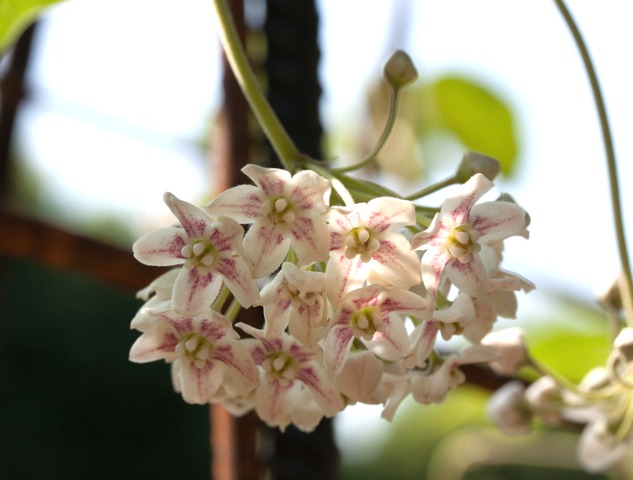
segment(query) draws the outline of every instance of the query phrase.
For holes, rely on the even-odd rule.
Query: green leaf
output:
[[[8,47],[12,45],[22,32],[34,21],[44,8],[53,4],[60,2],[62,0],[0,0],[0,53],[4,52]]]
[[[430,89],[433,101],[440,125],[445,129],[456,135],[468,150],[476,151],[493,157],[500,161],[502,174],[509,175],[513,172],[518,154],[518,144],[513,115],[509,107],[496,95],[488,88],[472,80],[457,76],[444,76],[431,84]]]

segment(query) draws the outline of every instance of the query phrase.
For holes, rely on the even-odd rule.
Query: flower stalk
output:
[[[596,72],[586,45],[577,25],[563,0],[554,0],[570,31],[581,56],[590,84],[597,110],[603,139],[608,169],[608,174],[610,185],[611,200],[618,248],[623,275],[622,300],[627,325],[633,326],[633,278],[627,248],[618,180],[617,165],[613,142],[605,104]]]

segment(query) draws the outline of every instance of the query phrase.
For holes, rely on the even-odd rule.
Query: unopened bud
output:
[[[512,381],[499,388],[490,398],[487,409],[489,417],[498,425],[502,432],[508,435],[528,434],[531,430],[531,422],[533,413],[524,398],[525,388],[521,382],[517,381]]]
[[[475,152],[467,152],[464,156],[457,172],[457,176],[460,182],[463,183],[470,179],[474,174],[481,173],[488,179],[492,181],[499,174],[501,167],[499,161],[489,156]]]
[[[403,50],[397,50],[390,58],[385,65],[384,70],[384,75],[388,83],[397,90],[411,83],[417,79],[418,75],[417,71],[410,57]]]
[[[521,368],[529,363],[529,359],[522,330],[517,327],[513,327],[489,333],[489,334],[481,340],[481,344],[487,346],[493,347],[497,352],[498,356],[497,360],[490,363],[491,368],[497,373],[501,375],[514,376]]]

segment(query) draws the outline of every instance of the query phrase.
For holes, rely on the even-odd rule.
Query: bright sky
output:
[[[593,102],[580,58],[553,1],[517,0],[393,0],[389,2],[361,0],[322,0],[323,118],[327,128],[364,119],[362,99],[364,88],[381,75],[382,64],[392,50],[402,47],[411,54],[423,78],[451,71],[469,75],[492,85],[518,113],[522,153],[519,181],[502,185],[531,213],[531,240],[520,239],[507,245],[507,268],[525,275],[546,290],[560,280],[588,299],[618,271],[603,149]],[[43,170],[52,196],[65,198],[83,213],[108,209],[124,212],[135,223],[165,213],[161,194],[167,190],[195,202],[206,184],[205,153],[196,143],[204,136],[207,120],[217,105],[218,47],[210,0],[134,0],[73,0],[51,10],[41,30],[31,78],[37,95],[21,117],[20,144],[33,164]],[[633,77],[629,50],[633,42],[633,4],[628,0],[569,0],[569,5],[589,45],[604,90],[623,179],[632,179],[633,137],[630,133]],[[633,190],[622,181],[629,239],[633,236],[632,215]],[[524,298],[534,306],[545,300],[537,291]]]

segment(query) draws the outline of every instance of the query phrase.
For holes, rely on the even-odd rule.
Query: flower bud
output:
[[[525,345],[523,333],[521,329],[517,327],[514,327],[492,332],[482,339],[481,344],[492,347],[498,352],[498,359],[490,363],[491,368],[500,375],[515,376],[519,369],[528,363],[528,354]]]
[[[397,90],[411,83],[417,79],[418,75],[417,71],[410,57],[403,50],[397,50],[390,58],[384,66],[384,75],[386,80],[393,88]]]
[[[526,389],[520,381],[513,381],[507,383],[497,390],[490,398],[487,409],[489,417],[498,425],[502,432],[508,435],[516,435],[529,433],[531,429],[532,412],[525,400],[524,394]]]
[[[493,158],[483,154],[475,152],[467,152],[464,156],[457,172],[458,180],[462,183],[467,182],[474,174],[481,173],[488,179],[492,181],[499,174],[501,167],[499,161]]]

